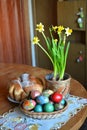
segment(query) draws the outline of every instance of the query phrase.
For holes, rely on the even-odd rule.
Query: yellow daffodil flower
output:
[[[41,23],[36,25],[36,30],[40,32],[43,32],[44,30],[44,25]]]
[[[57,30],[58,34],[62,33],[62,32],[64,29],[64,27],[62,26],[58,26],[58,32]]]
[[[52,28],[56,33],[56,30],[59,28],[56,26],[52,26]]]
[[[40,40],[39,40],[37,36],[33,38],[33,44],[38,44]]]
[[[72,30],[73,29],[71,29],[69,27],[65,28],[66,32],[65,33],[67,36],[67,38],[70,34],[71,36]]]

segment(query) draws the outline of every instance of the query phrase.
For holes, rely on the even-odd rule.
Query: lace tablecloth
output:
[[[52,119],[47,119],[43,120],[35,119],[29,117],[25,115],[20,111],[19,107],[17,107],[11,110],[8,111],[10,112],[4,113],[4,114],[0,116],[0,130],[57,130],[59,127],[59,129],[64,125],[65,125],[67,121],[80,111],[81,109],[87,105],[87,99],[79,97],[73,95],[69,95],[69,98],[67,100],[68,104],[68,108],[63,112],[56,118]]]

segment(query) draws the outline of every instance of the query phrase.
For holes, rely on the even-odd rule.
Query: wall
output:
[[[49,26],[53,25],[57,25],[57,0],[53,1],[55,0],[33,0],[33,6],[34,22],[34,28],[36,28],[36,24],[40,23],[41,22],[44,24],[45,28],[45,32],[48,37],[49,35],[49,31],[48,33],[49,27]],[[52,69],[51,63],[50,62],[46,55],[43,53],[41,49],[36,46],[36,65],[40,67],[45,68]],[[39,37],[42,45],[45,46],[45,45],[44,41],[40,35],[39,33],[38,35]]]

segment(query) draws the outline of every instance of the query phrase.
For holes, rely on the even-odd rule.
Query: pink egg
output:
[[[32,93],[30,95],[32,99],[34,99],[41,94],[38,90],[34,90],[30,92]]]

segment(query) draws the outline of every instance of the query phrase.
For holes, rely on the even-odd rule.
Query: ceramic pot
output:
[[[53,73],[49,73],[51,74],[47,74],[45,77],[46,85],[47,89],[50,89],[54,91],[57,91],[62,94],[64,98],[67,97],[70,91],[70,84],[71,76],[69,74],[65,73],[63,80],[55,80],[57,81],[52,80],[53,76]],[[58,79],[58,78],[57,77],[57,79]]]

